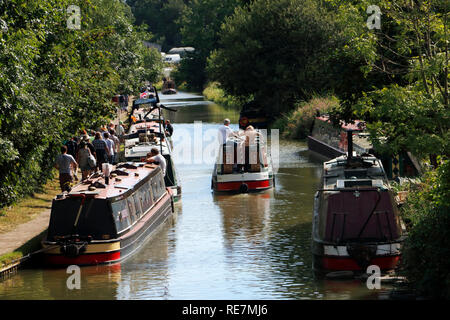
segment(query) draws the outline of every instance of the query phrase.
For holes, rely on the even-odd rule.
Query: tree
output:
[[[228,93],[236,96],[256,99],[267,112],[275,116],[293,107],[295,101],[308,99],[315,93],[325,93],[333,89],[330,80],[334,75],[329,72],[334,68],[331,63],[332,54],[340,42],[339,34],[337,34],[338,26],[332,14],[316,1],[284,0],[256,0],[249,5],[235,10],[234,14],[225,20],[219,35],[220,48],[214,51],[209,60],[208,70],[211,77],[219,82]]]
[[[195,52],[188,54],[186,59],[183,59],[179,68],[174,76],[177,82],[186,81],[189,87],[197,90],[201,90],[206,82],[207,76],[205,71],[207,59],[213,49],[218,48],[218,34],[221,25],[225,18],[233,13],[234,9],[240,4],[240,0],[225,0],[221,1],[213,0],[192,0],[180,19],[182,42],[186,46],[191,46],[195,48]]]
[[[161,65],[159,54],[146,49],[142,42],[148,35],[140,29],[135,29],[132,24],[133,20],[129,7],[120,1],[112,0],[79,1],[65,0],[12,0],[0,2],[0,85],[0,145],[2,151],[0,157],[0,206],[11,203],[25,194],[31,193],[50,176],[56,154],[62,142],[82,128],[94,128],[103,123],[115,113],[115,107],[110,100],[116,92],[135,92],[144,80],[154,80],[157,76],[157,70]],[[80,29],[67,28],[67,20],[71,14],[66,12],[69,5],[78,5],[81,13]]]
[[[188,0],[130,0],[128,2],[136,18],[136,22],[138,25],[143,24],[147,25],[149,31],[151,31],[154,37],[146,39],[161,43],[163,51],[167,51],[173,47],[181,45],[180,19],[187,6]]]
[[[397,80],[398,84],[383,86],[366,91],[358,103],[343,110],[339,110],[337,118],[361,118],[368,121],[368,127],[375,145],[379,149],[391,153],[410,151],[422,156],[429,154],[431,162],[437,167],[437,155],[449,155],[449,133],[450,113],[448,101],[448,40],[448,21],[449,3],[444,1],[382,1],[378,3],[383,14],[383,22],[380,30],[374,30],[358,40],[359,44],[371,39],[370,49],[365,52],[367,67],[370,71],[386,74]],[[354,6],[348,2],[347,7]]]

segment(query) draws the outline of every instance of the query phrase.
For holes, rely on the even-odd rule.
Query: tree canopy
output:
[[[0,2],[0,146],[0,206],[11,203],[19,197],[32,191],[49,177],[55,156],[62,142],[81,128],[95,128],[116,111],[111,99],[116,93],[134,93],[144,80],[156,81],[161,65],[160,54],[144,47],[142,41],[151,36],[142,29],[134,27],[130,8],[121,1],[111,0],[74,1],[64,0],[12,0]],[[68,10],[70,5],[77,5],[80,13],[79,27],[70,28],[77,19],[76,12]]]

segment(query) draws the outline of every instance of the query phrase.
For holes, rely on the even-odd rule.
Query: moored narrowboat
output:
[[[172,215],[174,211],[171,190],[165,186],[162,171],[159,166],[142,163],[118,164],[111,172],[99,173],[95,174],[85,181],[73,187],[71,191],[57,196],[53,201],[47,236],[42,243],[45,249],[44,258],[45,264],[54,266],[110,264],[122,261],[138,250]]]
[[[164,120],[161,113],[161,109],[165,109],[175,113],[177,110],[166,107],[159,103],[159,97],[156,93],[156,99],[140,99],[133,101],[133,106],[130,115],[133,114],[140,117],[133,123],[131,123],[127,133],[124,137],[125,150],[124,151],[124,157],[126,161],[144,161],[147,155],[153,147],[157,147],[166,161],[166,173],[164,178],[166,186],[170,188],[176,202],[181,199],[181,186],[177,178],[177,173],[172,156],[173,143],[171,137],[166,135],[164,124]],[[152,142],[149,135],[154,134],[154,139]]]
[[[314,203],[312,238],[313,268],[316,272],[343,271],[365,272],[369,265],[376,265],[382,270],[391,270],[396,268],[400,258],[400,249],[405,236],[405,228],[398,214],[398,209],[381,161],[368,153],[357,157],[352,151],[352,131],[348,132],[348,145],[349,153],[324,163],[323,167],[322,186],[316,193]]]

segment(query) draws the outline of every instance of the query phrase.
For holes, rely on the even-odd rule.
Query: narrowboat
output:
[[[97,172],[86,180],[73,187],[70,192],[58,195],[53,201],[47,235],[43,242],[45,264],[54,266],[110,264],[123,261],[137,251],[173,214],[174,210],[171,190],[165,186],[161,168],[156,165],[141,163],[122,163],[116,166],[104,164],[103,173]]]
[[[366,154],[358,156],[353,152],[352,141],[352,130],[348,134],[348,154],[323,163],[322,185],[315,195],[313,216],[312,237],[313,269],[317,272],[344,271],[365,272],[369,265],[377,265],[382,270],[390,270],[395,268],[400,258],[400,248],[406,234],[404,225],[399,216],[396,203],[381,161],[372,155]]]
[[[177,92],[175,88],[175,84],[174,81],[169,79],[169,80],[164,81],[161,91],[162,94],[167,95],[176,94]]]
[[[245,138],[231,138],[219,148],[217,160],[214,166],[212,177],[211,186],[214,192],[243,193],[266,190],[272,188],[274,184],[274,175],[271,160],[264,142],[257,136],[254,143],[249,144],[246,148]]]
[[[173,141],[165,134],[164,121],[161,114],[161,109],[165,109],[174,112],[178,110],[169,108],[159,103],[159,97],[156,93],[156,98],[144,99],[140,99],[133,101],[133,106],[130,114],[142,114],[141,118],[130,125],[128,132],[124,137],[125,149],[124,156],[126,161],[142,161],[154,147],[159,147],[160,153],[164,156],[167,165],[164,179],[167,187],[171,188],[175,201],[181,200],[181,187],[178,181],[175,167],[172,156]],[[150,134],[155,134],[155,141],[150,141]],[[145,106],[151,106],[146,109]]]
[[[339,127],[334,126],[327,115],[320,115],[315,118],[313,125],[311,129],[311,133],[307,138],[308,149],[329,159],[347,154],[347,133],[350,129],[353,133],[353,150],[358,154],[370,153],[380,159],[384,167],[386,174],[389,179],[394,179],[398,177],[414,177],[418,175],[422,172],[421,165],[416,157],[409,152],[402,152],[398,154],[379,154],[374,148],[369,138],[369,133],[365,132],[365,122],[360,120],[356,120],[352,123],[348,123],[342,122]]]
[[[164,133],[160,131],[161,129],[160,124],[153,122],[145,122],[133,125],[130,133],[125,140],[125,157],[126,161],[143,161],[151,150],[153,148],[157,147],[166,160],[166,174],[164,178],[167,187],[171,188],[176,202],[181,198],[181,187],[178,182],[176,169],[173,161],[171,143],[170,137],[166,137]],[[150,134],[154,134],[155,141],[150,141]]]

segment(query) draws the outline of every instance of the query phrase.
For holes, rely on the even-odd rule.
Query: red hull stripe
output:
[[[362,268],[357,264],[355,260],[351,258],[342,258],[322,257],[322,265],[323,269],[328,270],[351,271],[358,271]],[[370,265],[377,265],[382,270],[390,270],[395,268],[399,262],[400,256],[389,256],[385,257],[379,257],[371,259]]]
[[[54,265],[93,265],[120,260],[120,251],[115,252],[102,253],[90,254],[83,254],[73,258],[60,255],[45,255],[46,263]]]
[[[258,181],[248,181],[226,182],[218,182],[216,185],[216,190],[219,191],[238,191],[240,188],[242,184],[247,184],[249,190],[253,190],[270,187],[270,183],[269,180],[262,180]]]

